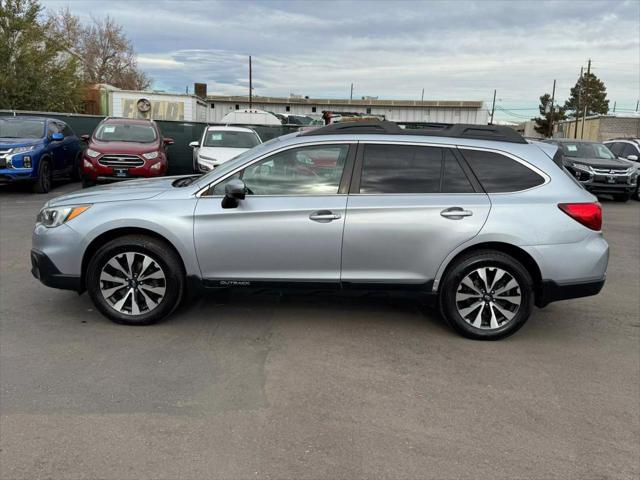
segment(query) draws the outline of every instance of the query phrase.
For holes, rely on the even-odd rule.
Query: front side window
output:
[[[94,136],[96,140],[106,142],[113,141],[143,143],[153,143],[157,138],[156,132],[152,125],[135,124],[111,123],[107,123],[99,126]]]
[[[494,193],[515,192],[525,190],[540,185],[544,183],[544,178],[529,168],[513,159],[497,153],[484,151],[462,149],[461,151],[481,184],[487,193]]]
[[[260,143],[259,139],[253,132],[235,131],[228,130],[224,131],[220,130],[208,130],[205,135],[203,146],[208,147],[237,148],[249,149],[252,148]]]
[[[404,145],[367,144],[364,149],[360,187],[360,193],[367,194],[402,194],[435,193],[440,192],[440,183],[443,153],[441,148]]]
[[[621,156],[624,148],[625,144],[621,142],[615,142],[617,143],[612,143],[606,144],[609,149],[615,154],[613,155]]]
[[[20,119],[16,120],[10,119],[4,119],[0,118],[0,138],[25,138],[38,139],[43,137],[44,129],[44,122],[40,120],[30,120],[26,119],[24,120]]]
[[[249,195],[278,195],[289,196],[312,195],[328,195],[337,194],[348,154],[349,146],[345,145],[327,145],[293,148],[275,154],[250,165],[240,172],[217,184],[212,191],[214,195],[224,194],[224,186],[232,178],[241,178],[247,187]]]
[[[637,147],[629,143],[625,143],[627,144],[623,144],[624,148],[620,156],[627,158],[630,155],[634,155],[638,156],[639,154]]]

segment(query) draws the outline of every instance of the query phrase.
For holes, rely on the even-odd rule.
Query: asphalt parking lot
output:
[[[160,325],[139,328],[114,325],[96,312],[87,296],[47,288],[31,277],[29,259],[32,227],[38,210],[48,198],[79,188],[77,184],[59,186],[48,195],[36,195],[17,189],[0,189],[0,473],[2,478],[108,478],[112,479],[169,478],[532,478],[638,478],[640,471],[640,202],[604,202],[605,235],[612,248],[607,284],[600,296],[554,304],[535,312],[528,324],[514,336],[499,342],[476,342],[456,336],[436,315],[413,302],[399,299],[265,294],[207,295]]]

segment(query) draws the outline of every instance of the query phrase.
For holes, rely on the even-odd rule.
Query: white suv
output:
[[[262,143],[262,141],[257,133],[253,130],[249,128],[232,126],[210,126],[204,130],[202,138],[200,142],[191,142],[190,145],[194,150],[194,171],[199,172],[209,172],[223,163],[256,146]]]

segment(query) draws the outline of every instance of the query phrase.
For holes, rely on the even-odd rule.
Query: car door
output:
[[[347,206],[347,214],[344,234],[341,279],[344,284],[382,284],[426,288],[435,277],[438,268],[447,255],[458,246],[478,234],[491,208],[488,197],[481,189],[464,164],[452,149],[436,146],[367,142],[359,145],[353,180]]]
[[[288,147],[261,157],[217,182],[201,195],[196,206],[194,224],[194,243],[203,278],[208,284],[223,285],[239,281],[243,285],[263,281],[339,283],[341,247],[349,180],[356,148],[347,142],[332,142],[311,145]],[[234,208],[222,208],[224,185],[233,178],[241,178],[247,186],[247,196]]]
[[[63,129],[59,123],[55,121],[49,121],[47,126],[48,150],[52,163],[52,169],[54,174],[58,174],[65,169],[65,161],[64,140],[53,140],[51,136],[55,133],[63,133]]]

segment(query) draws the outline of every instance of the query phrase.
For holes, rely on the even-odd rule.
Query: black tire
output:
[[[85,177],[82,177],[82,188],[88,188],[92,187],[96,185],[96,182],[93,181]]]
[[[440,309],[443,316],[456,331],[465,337],[478,340],[497,340],[511,335],[521,328],[530,316],[534,305],[534,288],[532,278],[522,264],[512,257],[501,252],[490,250],[482,250],[465,254],[455,261],[448,270],[440,288]],[[489,270],[497,268],[504,270],[518,283],[520,295],[520,304],[515,312],[515,316],[506,322],[506,316],[497,328],[481,328],[474,326],[460,314],[457,307],[456,296],[461,283],[471,272],[486,266]],[[480,308],[487,309],[487,313],[493,311],[493,307],[481,301],[477,310],[472,311],[468,316],[475,316]],[[486,320],[480,319],[480,326]],[[494,275],[492,283],[496,280]]]
[[[623,194],[614,194],[613,197],[614,201],[619,202],[626,202],[631,198],[631,194],[629,193],[625,193]]]
[[[80,154],[76,157],[70,176],[72,181],[75,182],[80,181],[82,178],[82,155]]]
[[[115,323],[130,325],[149,325],[164,319],[174,311],[180,303],[185,289],[185,275],[183,267],[176,253],[168,244],[155,238],[142,235],[128,235],[113,240],[102,246],[95,254],[87,267],[86,276],[87,290],[96,308],[104,315]],[[111,305],[126,296],[125,292],[129,290],[130,285],[123,287],[125,291],[120,291],[112,295],[122,295],[109,302],[102,293],[101,284],[107,288],[108,284],[104,284],[100,279],[101,274],[107,263],[115,257],[126,252],[146,255],[158,264],[164,276],[164,296],[155,307],[136,315],[132,314],[131,298],[125,301],[123,308],[127,308],[129,302],[129,313],[119,311]],[[148,305],[137,290],[133,292],[142,307]],[[133,263],[137,262],[140,270],[141,255],[136,255]],[[137,272],[142,277],[142,271]]]
[[[52,184],[52,175],[51,164],[49,160],[45,158],[40,160],[39,165],[38,176],[36,181],[33,185],[33,191],[36,193],[47,193],[50,191]]]

